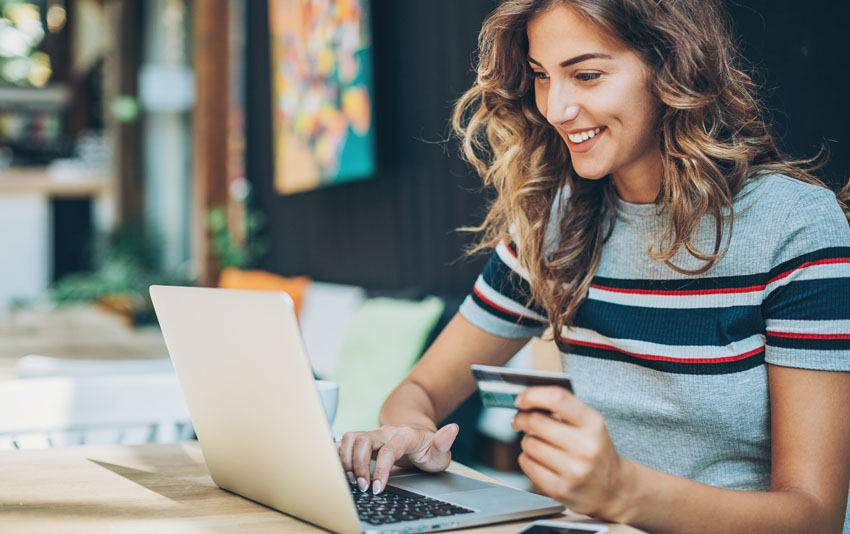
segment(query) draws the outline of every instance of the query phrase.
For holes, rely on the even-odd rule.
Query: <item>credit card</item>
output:
[[[498,407],[515,409],[515,400],[517,396],[531,386],[558,386],[563,387],[572,392],[571,380],[567,374],[554,372],[527,370],[511,368],[479,365],[475,364],[470,367],[477,384],[480,396],[485,407]]]

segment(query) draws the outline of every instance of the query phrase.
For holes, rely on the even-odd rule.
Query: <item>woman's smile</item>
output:
[[[584,153],[589,151],[595,146],[606,130],[604,126],[591,129],[578,130],[578,133],[565,133],[566,139],[569,150],[574,153]]]

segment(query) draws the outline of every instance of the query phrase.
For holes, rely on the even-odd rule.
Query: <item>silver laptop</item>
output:
[[[181,287],[151,286],[151,296],[212,480],[220,487],[326,529],[343,534],[382,532],[408,533],[459,528],[558,513],[564,509],[560,503],[538,495],[445,472],[437,474],[408,471],[391,476],[382,495],[362,494],[351,485],[344,474],[302,342],[292,302],[286,293]],[[383,497],[383,504],[369,501]]]

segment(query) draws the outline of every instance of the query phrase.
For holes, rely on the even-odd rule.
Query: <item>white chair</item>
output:
[[[42,448],[88,444],[125,444],[164,443],[190,439],[194,434],[188,409],[176,377],[172,372],[127,375],[73,376],[19,379],[0,382],[0,450],[18,448]]]
[[[313,281],[307,288],[299,315],[299,320],[303,341],[316,377],[323,378],[331,377],[336,366],[345,336],[353,317],[366,298],[366,291],[362,287]]]

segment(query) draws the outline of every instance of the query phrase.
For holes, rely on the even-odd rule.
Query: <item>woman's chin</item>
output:
[[[598,180],[605,177],[609,174],[605,171],[590,169],[582,169],[573,167],[574,172],[578,177],[589,180]]]

